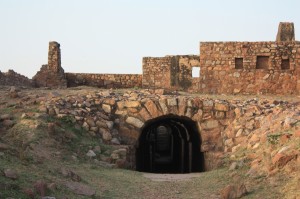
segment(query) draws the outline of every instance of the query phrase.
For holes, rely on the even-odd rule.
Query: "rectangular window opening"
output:
[[[243,69],[243,58],[235,58],[235,69]]]
[[[200,67],[192,67],[192,77],[195,78],[200,77]]]
[[[283,59],[281,64],[281,68],[282,70],[286,70],[290,69],[290,63],[289,59]]]
[[[269,64],[269,56],[257,56],[256,69],[268,69],[269,67],[268,68]]]

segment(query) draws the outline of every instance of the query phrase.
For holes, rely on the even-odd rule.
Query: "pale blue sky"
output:
[[[199,41],[275,41],[279,21],[295,22],[296,38],[300,38],[300,11],[300,0],[294,0],[169,0],[60,0],[0,0],[0,71],[5,72],[10,68],[31,78],[40,69],[41,65],[47,63],[48,41],[56,41],[61,44],[62,56],[62,65],[66,72],[109,73],[142,73],[142,57],[149,56],[160,56],[180,54],[199,54]]]

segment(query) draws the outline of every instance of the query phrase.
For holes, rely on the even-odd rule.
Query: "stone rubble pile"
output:
[[[32,87],[32,81],[28,78],[20,74],[19,74],[12,70],[7,71],[9,72],[3,73],[0,70],[0,85],[3,86],[17,86],[28,87]]]
[[[300,108],[299,103],[291,103],[283,101],[271,100],[261,100],[253,99],[240,103],[236,103],[235,114],[235,118],[223,133],[224,143],[224,152],[228,153],[232,162],[230,169],[231,171],[246,165],[251,166],[247,174],[248,175],[253,177],[262,176],[271,176],[280,171],[288,171],[289,174],[296,174],[300,172],[300,152],[299,148],[300,138]]]

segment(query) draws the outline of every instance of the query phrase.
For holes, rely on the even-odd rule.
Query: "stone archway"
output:
[[[169,114],[146,121],[142,129],[138,140],[136,152],[136,170],[145,172],[162,173],[182,173],[199,172],[204,171],[204,156],[201,150],[201,140],[198,128],[196,122],[187,117]]]

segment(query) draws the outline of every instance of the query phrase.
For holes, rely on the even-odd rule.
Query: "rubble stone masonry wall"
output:
[[[58,88],[65,88],[67,87],[67,83],[63,69],[61,68],[59,72],[55,72],[55,71],[49,69],[48,65],[43,65],[41,68],[33,78],[34,85],[37,87],[41,87]]]
[[[199,91],[205,93],[216,93],[220,94],[224,93],[231,94],[243,93],[246,94],[264,94],[268,93],[277,94],[292,94],[299,93],[300,89],[300,81],[299,77],[300,73],[300,42],[296,42],[291,42],[202,42],[200,45],[200,59],[201,73],[199,81]]]
[[[199,62],[200,61],[199,56],[195,55],[176,55],[178,56],[155,57],[143,57],[143,88],[163,88],[181,90],[192,88],[194,88],[193,84],[195,81],[192,77],[192,68],[201,66]]]
[[[32,87],[32,81],[28,78],[13,71],[14,70],[9,70],[8,72],[4,73],[3,74],[0,70],[0,85],[7,86],[19,86]]]
[[[177,89],[184,89],[182,90],[190,89],[194,88],[195,79],[192,76],[192,68],[195,67],[199,67],[200,65],[200,60],[199,56],[195,55],[177,55],[179,56],[174,56],[176,60],[176,64],[174,69],[171,71],[173,72],[172,76],[174,79],[174,83],[171,85]]]
[[[68,85],[68,87],[81,86],[83,85],[92,86],[104,88],[132,88],[137,87],[141,88],[142,86],[142,75],[140,74],[102,74],[80,73],[66,73],[66,77]]]
[[[174,59],[172,60],[172,57],[144,57],[143,60],[143,77],[142,82],[143,88],[170,88],[171,86],[171,69],[172,61],[174,62]]]

